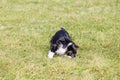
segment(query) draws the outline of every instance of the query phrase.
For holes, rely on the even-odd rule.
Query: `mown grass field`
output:
[[[120,80],[120,0],[0,0],[0,80]],[[49,41],[51,37],[56,31],[60,29],[61,26],[64,26],[70,34],[75,43],[79,45],[78,53],[76,58],[70,59],[64,56],[56,56],[51,60],[47,58],[49,47]]]

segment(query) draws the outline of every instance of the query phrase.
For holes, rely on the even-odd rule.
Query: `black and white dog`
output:
[[[50,43],[50,49],[48,54],[48,58],[52,59],[55,53],[59,55],[63,55],[64,54],[71,58],[76,57],[76,55],[78,47],[71,39],[67,31],[63,28],[60,29],[62,30],[57,31],[53,37],[51,38]]]

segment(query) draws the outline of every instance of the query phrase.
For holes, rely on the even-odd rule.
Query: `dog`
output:
[[[63,28],[60,29],[62,30],[57,31],[54,36],[53,35],[50,41],[50,48],[48,54],[48,58],[52,59],[55,54],[62,55],[66,55],[70,58],[72,58],[76,57],[77,51],[77,49],[80,47],[74,43],[69,35],[69,33]]]

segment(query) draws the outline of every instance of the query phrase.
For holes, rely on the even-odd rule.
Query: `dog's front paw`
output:
[[[54,52],[49,51],[48,54],[48,58],[51,59],[53,58],[54,54]]]
[[[66,57],[71,58],[73,57],[66,55],[65,54]]]

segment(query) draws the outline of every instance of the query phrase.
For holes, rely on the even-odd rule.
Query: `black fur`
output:
[[[58,49],[60,44],[64,45],[63,46],[63,48],[66,48],[67,46],[67,51],[64,53],[68,56],[75,57],[76,55],[78,46],[74,43],[69,35],[69,33],[63,28],[60,29],[62,30],[57,31],[53,37],[51,38],[50,43],[50,50],[55,53],[57,49]],[[68,46],[69,43],[73,43],[72,44]]]

